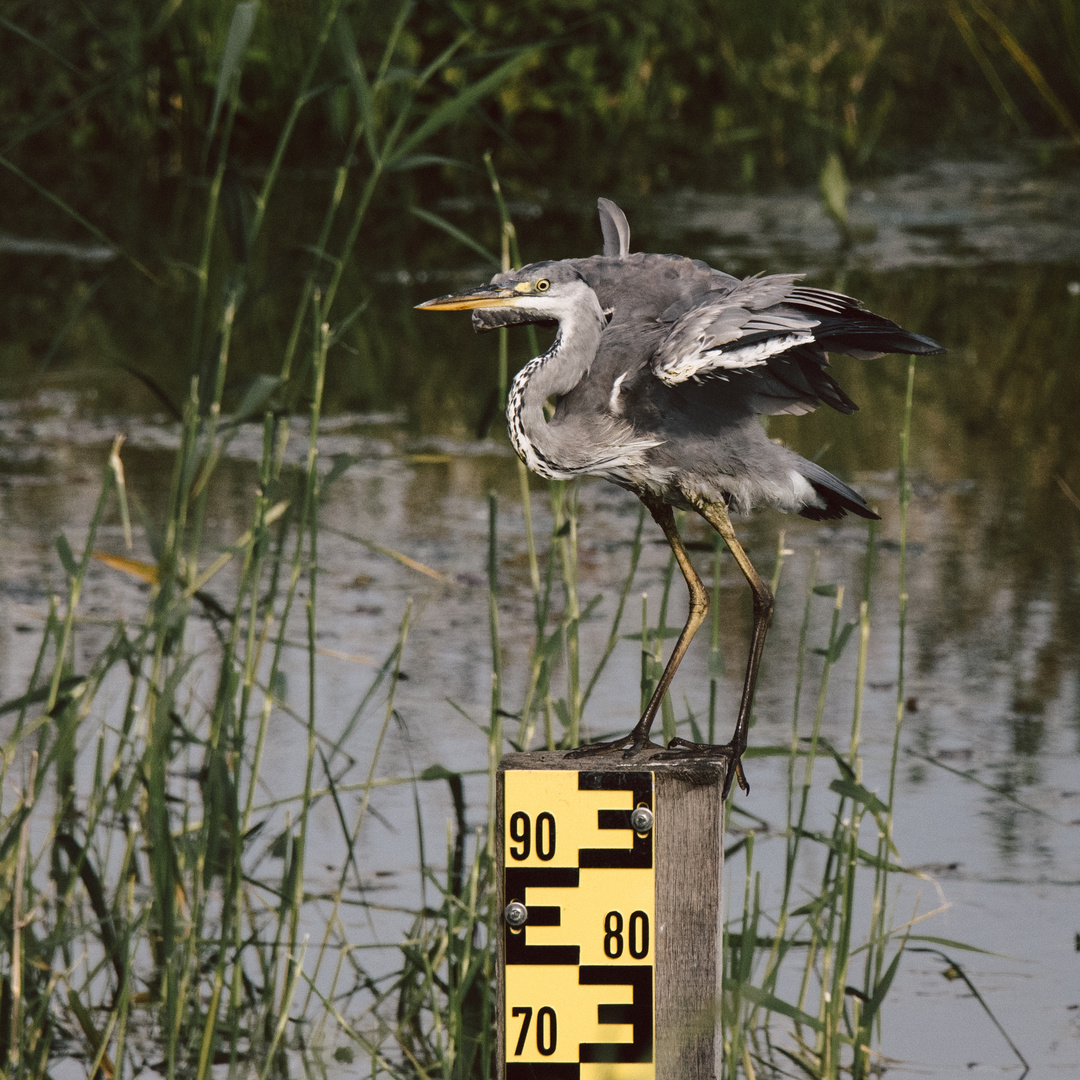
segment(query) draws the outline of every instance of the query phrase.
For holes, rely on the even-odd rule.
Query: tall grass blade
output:
[[[443,128],[463,118],[474,105],[488,96],[517,70],[536,50],[531,47],[523,47],[492,71],[439,105],[407,136],[396,146],[386,159],[386,165],[392,165],[394,161],[403,158]]]
[[[206,137],[204,155],[208,155],[210,145],[217,127],[223,103],[236,93],[243,60],[254,27],[258,6],[257,0],[239,0],[234,7],[222,55]]]
[[[1025,1076],[1031,1066],[970,978],[959,964],[942,951],[935,949],[923,947],[912,947],[910,951],[936,955],[946,963],[948,977],[960,979],[1000,1033],[1025,1070]]]
[[[58,208],[63,214],[73,220],[107,247],[120,255],[141,274],[156,286],[162,286],[161,280],[127,249],[113,241],[104,231],[85,217],[61,197],[39,183],[27,174],[5,155],[0,153],[0,166],[6,169],[29,186],[38,194]]]
[[[981,0],[967,0],[971,7],[992,29],[1001,43],[1028,78],[1074,143],[1080,144],[1080,125],[1047,81],[1038,66],[999,15],[986,6]]]
[[[473,251],[493,267],[499,267],[499,259],[485,247],[463,230],[439,215],[419,207],[410,207],[410,212],[415,216],[439,229]]]
[[[1030,128],[990,58],[987,54],[964,11],[956,0],[949,0],[947,8],[963,39],[994,92],[1006,114],[1021,134],[1029,135]]]

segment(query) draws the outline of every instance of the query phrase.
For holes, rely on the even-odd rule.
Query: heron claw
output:
[[[567,757],[572,758],[579,758],[596,756],[625,750],[624,757],[630,758],[645,749],[656,750],[664,750],[663,746],[658,745],[647,738],[637,738],[632,732],[626,736],[609,742],[592,744],[578,747],[568,752]]]
[[[740,787],[745,794],[749,795],[750,787],[744,772],[741,759],[745,746],[739,747],[732,743],[719,745],[695,743],[676,737],[667,744],[667,750],[673,752],[663,756],[659,760],[676,760],[722,758],[728,760],[729,766],[725,779],[722,797],[726,801],[733,779],[737,779]]]

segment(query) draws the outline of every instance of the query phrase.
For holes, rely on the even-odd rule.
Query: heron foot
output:
[[[662,756],[660,760],[694,760],[723,758],[730,763],[725,779],[722,797],[726,801],[733,779],[737,779],[740,787],[745,794],[749,794],[750,788],[744,772],[741,758],[746,746],[737,746],[734,742],[719,745],[696,743],[677,737],[668,742],[667,750],[672,753]]]
[[[566,756],[570,758],[583,758],[624,751],[624,757],[631,757],[645,749],[658,750],[664,750],[663,746],[654,743],[646,737],[638,737],[633,731],[626,736],[609,742],[590,744],[572,749]]]

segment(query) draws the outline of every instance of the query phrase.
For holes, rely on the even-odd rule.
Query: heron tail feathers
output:
[[[808,504],[799,511],[800,515],[812,520],[839,519],[849,513],[868,519],[877,520],[881,517],[872,510],[859,494],[826,470],[812,462],[800,458],[796,467],[803,477],[811,484],[821,504]]]

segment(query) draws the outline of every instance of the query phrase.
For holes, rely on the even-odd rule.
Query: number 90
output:
[[[537,817],[534,831],[529,815],[520,810],[511,815],[509,822],[509,837],[518,846],[511,846],[509,850],[512,858],[516,861],[524,861],[528,859],[533,849],[533,839],[535,835],[535,850],[538,859],[546,862],[554,858],[556,846],[556,825],[554,816],[548,812],[542,812]]]

